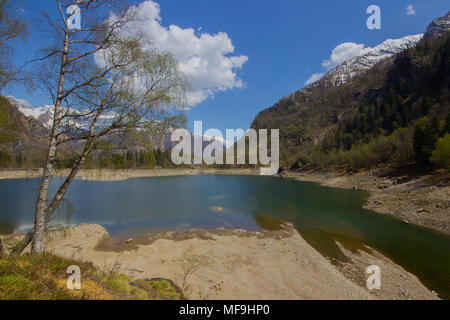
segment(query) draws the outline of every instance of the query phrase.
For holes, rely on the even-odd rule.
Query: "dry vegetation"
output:
[[[48,253],[38,255],[25,255],[17,257],[8,257],[4,255],[0,258],[0,300],[117,300],[177,299],[181,299],[181,291],[169,280],[164,279],[140,280],[133,281],[127,276],[117,272],[117,268],[107,271],[103,271],[95,267],[90,263],[77,261],[56,256]],[[68,275],[67,268],[72,265],[77,265],[83,270],[81,282],[81,290],[68,290],[66,284]]]

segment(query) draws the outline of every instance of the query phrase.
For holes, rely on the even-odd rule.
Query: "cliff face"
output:
[[[425,35],[425,38],[430,38],[437,37],[441,36],[450,30],[450,10],[445,16],[437,18],[438,19],[433,20],[427,28]]]

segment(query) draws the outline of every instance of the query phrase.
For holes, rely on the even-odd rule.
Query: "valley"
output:
[[[58,44],[45,49],[52,51],[27,73],[13,67],[13,48],[0,42],[0,54],[8,58],[0,64],[0,276],[0,299],[29,298],[97,299],[296,300],[450,300],[450,11],[418,24],[412,4],[402,18],[416,24],[388,31],[384,29],[327,32],[318,37],[319,24],[303,26],[286,42],[287,25],[270,43],[271,32],[262,30],[263,38],[243,36],[250,26],[228,26],[235,41],[219,29],[162,25],[159,3],[147,0],[113,14],[104,10],[105,3],[89,0],[76,3],[94,15],[85,20],[93,29],[71,29],[60,6],[61,23],[48,18]],[[88,271],[87,285],[77,296],[66,286],[66,264],[78,263]],[[247,129],[216,129],[209,124],[242,124],[247,120]],[[330,57],[315,53],[318,47],[332,49]],[[0,27],[5,28],[12,18],[0,14]],[[11,10],[9,0],[0,3],[0,9]],[[283,22],[294,24],[304,20],[294,17]],[[40,105],[21,98],[38,97]],[[25,94],[25,89],[39,91],[38,95]],[[313,74],[305,82],[300,73]],[[2,82],[5,76],[12,85],[12,89]],[[251,54],[250,59],[236,48]],[[33,276],[44,269],[42,277]]]

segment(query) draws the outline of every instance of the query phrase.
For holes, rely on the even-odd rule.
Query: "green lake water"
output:
[[[57,214],[60,219],[65,219],[68,215],[72,224],[95,223],[103,225],[114,238],[122,240],[153,232],[182,231],[197,228],[213,229],[220,227],[253,230],[276,229],[280,220],[292,222],[304,239],[324,256],[341,260],[345,259],[334,241],[338,241],[349,249],[361,248],[366,245],[379,251],[404,268],[419,277],[426,286],[438,292],[441,298],[450,299],[450,237],[436,231],[405,223],[392,217],[360,208],[368,195],[364,192],[323,187],[313,183],[269,177],[249,176],[188,176],[178,177],[139,178],[113,182],[103,182],[75,180],[71,186],[65,204]],[[19,233],[27,231],[34,221],[34,209],[39,179],[19,179],[15,180],[0,180],[0,233]],[[56,177],[51,185],[52,192],[62,180]]]

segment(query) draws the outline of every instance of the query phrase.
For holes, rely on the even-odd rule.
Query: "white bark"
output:
[[[57,91],[57,97],[54,109],[53,123],[49,138],[49,147],[42,178],[38,194],[38,198],[36,203],[35,216],[35,224],[32,245],[32,252],[36,254],[43,252],[43,242],[46,223],[46,216],[45,212],[47,208],[48,190],[52,175],[53,166],[55,159],[57,143],[57,135],[59,130],[60,114],[62,97],[64,93],[64,82],[66,70],[66,66],[68,55],[68,51],[69,37],[68,28],[66,27],[63,51]]]

